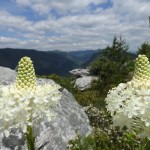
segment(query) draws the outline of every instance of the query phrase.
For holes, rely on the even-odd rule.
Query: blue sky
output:
[[[25,48],[41,50],[45,51],[50,50],[58,50],[67,51],[80,50],[95,49],[104,48],[112,43],[113,35],[122,35],[123,37],[129,45],[130,51],[135,52],[141,44],[145,41],[149,41],[150,33],[149,25],[148,20],[148,16],[150,16],[150,10],[149,8],[150,4],[150,0],[125,0],[81,0],[36,0],[0,0],[0,47]]]

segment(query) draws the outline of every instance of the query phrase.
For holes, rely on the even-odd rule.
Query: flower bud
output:
[[[144,81],[145,82],[147,82],[150,78],[150,65],[148,59],[145,55],[139,55],[137,59],[136,58],[135,66],[135,70],[133,78],[132,82],[133,81],[138,83],[136,84],[139,84]]]
[[[22,91],[23,90],[34,90],[36,87],[36,81],[34,68],[31,60],[29,57],[24,57],[22,58],[21,59],[18,64],[18,74],[16,80],[16,86],[18,89],[19,91],[21,86]]]

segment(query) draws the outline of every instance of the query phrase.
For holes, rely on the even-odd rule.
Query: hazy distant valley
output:
[[[44,75],[55,74],[63,76],[65,75],[65,76],[69,74],[69,71],[75,68],[82,67],[86,62],[90,61],[90,60],[94,54],[98,53],[101,50],[92,50],[80,51],[64,52],[56,50],[57,51],[41,51],[26,49],[21,49],[3,48],[5,49],[0,49],[0,66],[9,67],[7,68],[15,69],[17,66],[18,61],[24,56],[30,56],[33,61],[35,68],[36,74],[39,75]]]

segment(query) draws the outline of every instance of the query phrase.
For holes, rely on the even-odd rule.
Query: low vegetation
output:
[[[122,149],[126,150],[141,149],[142,143],[135,133],[131,133],[125,128],[122,130],[119,129],[112,126],[112,121],[110,116],[106,111],[97,109],[91,105],[92,106],[84,107],[85,111],[87,114],[93,127],[93,132],[89,136],[85,138],[78,135],[76,140],[70,141],[69,146],[70,150],[113,150],[122,150]]]

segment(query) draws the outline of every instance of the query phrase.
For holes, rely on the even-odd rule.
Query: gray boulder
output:
[[[34,131],[36,139],[35,141],[36,149],[39,150],[67,150],[67,145],[68,141],[75,138],[76,136],[76,131],[81,135],[83,136],[87,136],[91,131],[92,130],[89,124],[89,121],[82,107],[78,104],[74,98],[71,93],[70,93],[65,89],[61,88],[62,96],[62,98],[58,107],[54,110],[57,115],[58,116],[54,118],[49,122],[44,119],[41,122],[38,126],[34,127]],[[0,135],[0,150],[24,150],[28,149],[26,147],[25,138],[20,130],[18,131],[17,129],[13,129],[10,135],[7,139],[4,135]],[[11,70],[10,69],[1,67],[0,70],[0,83],[7,84],[11,84],[14,80],[16,75],[15,71]],[[37,79],[38,84],[50,83],[54,83],[54,81],[46,79]],[[8,80],[4,82],[4,79]]]
[[[98,77],[92,76],[84,76],[80,78],[77,78],[75,81],[75,85],[74,86],[78,88],[78,89],[82,91],[91,87],[91,84],[93,80],[98,80]]]
[[[90,75],[89,69],[74,69],[70,71],[69,72],[77,77],[81,77]]]
[[[2,67],[0,65],[0,84],[6,85],[10,83],[15,80],[16,76],[16,72],[13,70],[8,68]]]

